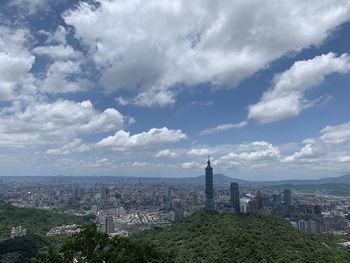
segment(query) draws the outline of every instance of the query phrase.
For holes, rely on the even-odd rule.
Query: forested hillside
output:
[[[63,237],[46,237],[46,233],[52,228],[64,224],[79,224],[84,225],[90,221],[90,217],[80,217],[64,213],[58,210],[45,210],[29,208],[18,208],[4,202],[0,202],[0,237],[5,240],[0,241],[0,262],[24,262],[28,260],[36,254],[40,248],[56,244],[63,240]],[[11,228],[15,226],[21,226],[27,230],[27,236],[19,237],[9,240]]]
[[[176,256],[176,262],[288,262],[349,262],[350,254],[350,250],[337,247],[336,239],[329,236],[312,235],[301,232],[295,229],[284,219],[274,216],[268,216],[253,214],[224,214],[199,212],[164,229],[144,231],[133,237],[133,239],[141,243],[146,242],[150,242],[159,247],[165,251],[170,251],[175,250]]]

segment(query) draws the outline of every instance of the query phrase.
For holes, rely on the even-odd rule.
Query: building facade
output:
[[[205,169],[205,197],[206,195],[205,208],[207,210],[214,210],[213,190],[213,169],[211,166],[210,160],[208,156],[207,166]]]
[[[236,213],[240,213],[240,203],[239,188],[239,184],[236,182],[232,182],[230,185],[230,204],[231,208],[233,208]]]
[[[292,203],[292,193],[290,189],[284,189],[283,195],[284,199],[284,203],[287,205],[291,205]]]

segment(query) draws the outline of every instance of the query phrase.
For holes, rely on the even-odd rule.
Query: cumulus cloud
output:
[[[59,25],[55,32],[51,33],[50,32],[42,31],[46,36],[47,34],[47,41],[46,39],[47,44],[64,45],[68,44],[67,43],[67,35],[69,31],[63,26],[61,25]]]
[[[65,93],[81,91],[86,90],[92,85],[90,81],[85,79],[81,76],[82,72],[80,62],[72,61],[56,61],[48,67],[45,78],[41,80],[38,80],[39,86],[41,91],[45,93]]]
[[[67,45],[50,45],[48,46],[39,46],[33,49],[33,53],[36,55],[46,56],[51,57],[51,58],[56,60],[61,59],[59,60],[68,59],[74,59],[79,58],[80,54],[80,52],[75,51],[71,46]]]
[[[157,158],[165,158],[163,157],[173,158],[177,156],[177,153],[169,150],[170,149],[164,149],[166,150],[162,150],[158,152],[155,156]]]
[[[251,143],[236,145],[223,145],[223,150],[220,150],[220,146],[216,146],[216,158],[212,160],[214,166],[230,168],[234,167],[236,169],[255,169],[265,167],[274,164],[275,166],[278,165],[282,157],[282,155],[278,147],[264,141],[256,141]],[[223,152],[228,152],[224,154]]]
[[[286,162],[305,161],[313,161],[317,158],[321,156],[321,153],[316,150],[315,149],[313,145],[309,144],[307,144],[299,151],[294,153],[293,155],[287,156],[281,161]]]
[[[206,148],[194,148],[196,149],[191,149],[187,154],[191,156],[203,156],[212,154],[214,151],[210,149]]]
[[[350,141],[350,122],[347,122],[342,124],[334,126],[328,126],[321,130],[321,136],[318,138],[323,142],[329,144],[338,144],[343,143],[347,141]]]
[[[181,164],[182,168],[187,169],[198,169],[203,168],[203,164],[201,164],[197,162],[186,162]]]
[[[151,148],[163,145],[169,143],[173,143],[187,138],[186,134],[179,130],[174,130],[165,127],[161,128],[152,128],[147,132],[143,132],[138,134],[132,135],[128,132],[122,130],[117,132],[112,136],[103,139],[96,144],[97,147],[108,148],[119,151],[122,151],[136,149],[144,149]]]
[[[23,111],[19,111],[12,114],[2,114],[0,120],[0,138],[1,136],[0,146],[22,146],[31,144],[52,143],[61,143],[75,137],[78,133],[87,134],[105,132],[122,128],[125,120],[125,117],[115,109],[109,108],[102,112],[98,112],[92,105],[91,101],[85,101],[78,103],[66,100],[59,100],[53,103],[37,102],[29,104]]]
[[[188,1],[183,0],[171,1],[163,1],[151,0],[141,4],[140,0],[120,1],[100,0],[98,7],[82,1],[78,7],[68,11],[63,16],[66,23],[74,27],[76,36],[89,48],[91,58],[102,71],[101,81],[106,89],[111,92],[121,89],[128,89],[137,96],[130,100],[141,106],[162,106],[174,103],[176,83],[193,86],[203,83],[210,83],[215,87],[235,87],[241,80],[265,67],[274,60],[291,51],[296,51],[315,45],[321,44],[332,32],[335,28],[350,19],[350,3],[346,1],[277,1],[272,5],[260,0],[248,1],[236,1],[234,5],[229,1],[204,1],[200,0]]]
[[[30,72],[36,58],[30,53],[26,47],[26,44],[28,40],[28,31],[21,29],[13,30],[6,27],[0,26],[0,101],[9,101],[20,98],[24,99],[31,96],[36,92],[36,88],[33,84],[34,79]]]
[[[80,139],[77,138],[72,141],[58,148],[50,149],[46,151],[47,154],[56,155],[67,155],[73,153],[80,153],[85,152],[91,150],[91,146],[88,145],[83,143],[81,139]]]
[[[37,79],[36,83],[39,87],[41,92],[46,93],[69,93],[86,90],[92,87],[92,83],[87,76],[88,71],[81,69],[85,61],[81,52],[76,50],[71,46],[67,44],[66,35],[67,37],[67,31],[63,26],[59,26],[57,30],[53,33],[44,31],[41,33],[47,35],[47,40],[43,43],[47,45],[37,46],[31,51],[38,57],[44,56],[50,58],[50,64],[46,67],[46,71],[44,76]]]
[[[333,73],[346,73],[350,71],[350,58],[348,54],[342,54],[340,57],[333,53],[328,53],[309,60],[295,62],[291,68],[284,72],[274,77],[273,86],[267,91],[263,95],[260,101],[256,104],[249,107],[249,114],[248,118],[252,119],[256,119],[263,123],[266,123],[281,120],[292,116],[296,116],[302,112],[305,108],[312,106],[313,103],[308,100],[305,96],[306,91],[319,85],[324,81],[326,76]]]
[[[234,123],[221,124],[217,126],[212,128],[208,128],[201,131],[200,134],[201,135],[205,135],[219,133],[230,129],[234,129],[241,128],[247,125],[247,121],[244,121],[239,123],[233,124]]]

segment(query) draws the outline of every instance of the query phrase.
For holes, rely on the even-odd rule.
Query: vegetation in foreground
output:
[[[0,236],[5,237],[9,237],[12,226],[21,226],[26,229],[27,229],[27,233],[30,233],[44,237],[49,230],[54,227],[64,224],[84,224],[88,222],[90,218],[88,217],[80,217],[62,212],[63,211],[52,209],[48,210],[29,208],[19,208],[7,203],[0,201]]]
[[[242,214],[228,214],[210,213],[202,211],[194,214],[163,229],[156,229],[144,231],[129,238],[120,237],[108,238],[107,234],[99,232],[95,225],[88,225],[79,233],[67,239],[62,245],[50,250],[45,254],[40,253],[31,259],[31,263],[59,262],[64,263],[72,262],[73,258],[80,262],[97,263],[104,262],[108,263],[121,262],[236,262],[244,263],[267,262],[315,262],[320,263],[325,262],[349,262],[350,250],[338,247],[337,243],[343,241],[343,238],[326,235],[314,235],[303,233],[295,229],[285,220],[274,215]]]
[[[52,228],[64,224],[78,224],[83,225],[90,221],[91,218],[87,217],[80,217],[64,213],[58,210],[45,210],[30,208],[19,208],[7,203],[0,201],[0,237],[6,239],[0,242],[0,262],[9,262],[13,263],[20,262],[25,262],[37,254],[38,250],[43,247],[61,243],[65,241],[63,237],[46,237],[46,233]],[[15,226],[21,226],[27,230],[27,235],[9,240],[11,228]]]
[[[101,262],[120,263],[132,263],[136,262],[141,263],[146,262],[163,263],[169,263],[173,262],[173,255],[170,253],[166,253],[162,252],[157,248],[146,243],[142,244],[135,242],[128,238],[116,236],[110,239],[107,234],[100,232],[94,224],[92,224],[87,226],[79,233],[70,238],[57,250],[50,250],[49,253],[43,254],[39,254],[34,258],[29,261],[32,263],[49,263],[53,262],[62,263],[72,263],[74,258],[78,262],[101,263]]]
[[[144,231],[134,236],[133,240],[140,242],[138,243],[150,242],[164,251],[170,251],[175,248],[176,257],[174,262],[247,262],[251,263],[256,262],[316,262],[320,263],[337,262],[349,262],[350,254],[350,250],[338,247],[335,241],[340,239],[330,236],[314,235],[303,233],[293,228],[285,219],[270,215],[269,216],[253,214],[229,214],[207,213],[203,211],[195,214],[164,229]]]

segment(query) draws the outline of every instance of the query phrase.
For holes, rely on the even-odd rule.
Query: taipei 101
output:
[[[350,45],[350,0],[192,0],[146,0],[2,0],[0,7],[0,263],[269,263],[350,263]]]

